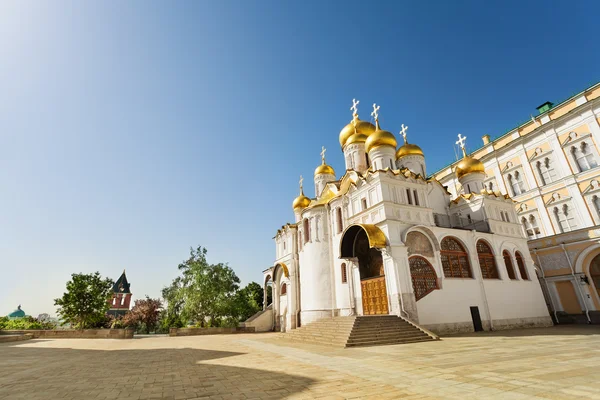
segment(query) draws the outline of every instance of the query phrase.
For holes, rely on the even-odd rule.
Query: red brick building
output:
[[[113,286],[113,296],[110,302],[110,308],[107,314],[115,316],[123,316],[130,309],[130,305],[131,299],[132,294],[130,290],[130,285],[127,280],[126,275],[124,270],[122,274]]]

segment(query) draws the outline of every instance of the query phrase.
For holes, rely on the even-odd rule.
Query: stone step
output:
[[[345,347],[356,347],[369,346],[384,345],[405,344],[431,341],[435,340],[428,336],[424,338],[417,338],[404,340],[400,339],[381,340],[373,341],[368,341],[347,343]]]
[[[420,331],[410,331],[408,332],[404,332],[400,333],[396,332],[385,332],[373,334],[365,334],[363,333],[353,334],[349,336],[349,340],[358,340],[371,338],[394,337],[402,338],[403,337],[408,337],[421,336],[430,337],[424,333]]]

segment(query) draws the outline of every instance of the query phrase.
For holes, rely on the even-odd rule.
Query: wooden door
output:
[[[385,276],[379,276],[381,277],[371,278],[361,280],[362,301],[363,307],[363,314],[367,315],[388,314],[388,303]]]
[[[581,314],[583,311],[576,294],[575,289],[571,281],[560,281],[555,283],[555,285],[564,311],[569,314]]]

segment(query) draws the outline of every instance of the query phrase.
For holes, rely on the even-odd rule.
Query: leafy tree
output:
[[[56,323],[49,321],[43,321],[29,316],[19,318],[11,319],[4,317],[0,318],[0,330],[50,330],[56,328]]]
[[[228,316],[235,293],[238,289],[240,281],[232,269],[225,264],[209,264],[206,258],[207,250],[202,247],[190,250],[190,257],[177,268],[182,272],[181,283],[181,293],[184,300],[182,316],[188,320],[194,320],[203,328],[207,323],[211,326],[219,326],[223,318]]]
[[[182,316],[182,312],[184,303],[184,298],[182,288],[182,281],[181,277],[177,277],[169,286],[163,288],[162,292],[162,296],[167,306],[161,311],[160,320],[161,330],[164,332],[168,332],[169,328],[173,327],[177,328],[185,326],[185,323]]]
[[[57,308],[57,312],[61,319],[72,324],[76,328],[83,329],[94,326],[103,320],[106,313],[110,307],[109,301],[112,296],[112,287],[114,283],[110,278],[103,279],[100,274],[97,272],[93,274],[72,274],[72,279],[65,284],[67,290],[61,298],[55,299],[54,303]]]
[[[160,311],[162,308],[162,302],[158,299],[153,299],[147,296],[146,298],[141,300],[136,300],[134,305],[130,311],[123,316],[123,323],[125,326],[129,326],[141,328],[147,333],[156,329],[157,324],[159,319]]]
[[[262,309],[263,290],[257,282],[252,282],[237,292],[234,299],[227,324],[235,326],[241,321],[245,321],[257,312]]]

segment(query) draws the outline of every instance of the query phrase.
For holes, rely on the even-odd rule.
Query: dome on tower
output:
[[[455,170],[457,178],[459,179],[464,176],[471,173],[485,173],[484,164],[479,160],[469,156],[465,156],[456,166]]]
[[[396,159],[398,159],[405,156],[414,155],[425,156],[422,150],[418,145],[406,143],[398,149],[396,153]]]
[[[369,122],[360,120],[357,115],[355,116],[356,124],[356,133],[364,135],[368,137],[371,134],[376,130],[375,126]],[[348,124],[340,131],[339,140],[340,144],[342,148],[346,145],[348,141],[351,136],[355,135],[355,128],[353,122],[354,120]],[[353,143],[359,142],[355,140]]]
[[[314,175],[325,174],[335,175],[335,173],[334,169],[330,166],[326,164],[320,164],[315,170]]]
[[[392,133],[379,128],[379,124],[377,124],[377,129],[370,135],[366,141],[366,152],[369,153],[373,149],[383,146],[389,146],[395,149],[397,145],[397,141]]]
[[[345,144],[345,145],[349,145],[355,143],[365,143],[368,137],[368,136],[362,133],[357,132],[357,133],[352,134],[347,140]]]
[[[8,318],[11,319],[17,318],[21,318],[26,316],[26,313],[21,309],[21,305],[19,305],[17,309],[8,315]]]
[[[296,210],[301,210],[305,208],[310,204],[311,200],[303,194],[302,190],[300,194],[300,195],[294,199],[293,204],[293,209]]]

